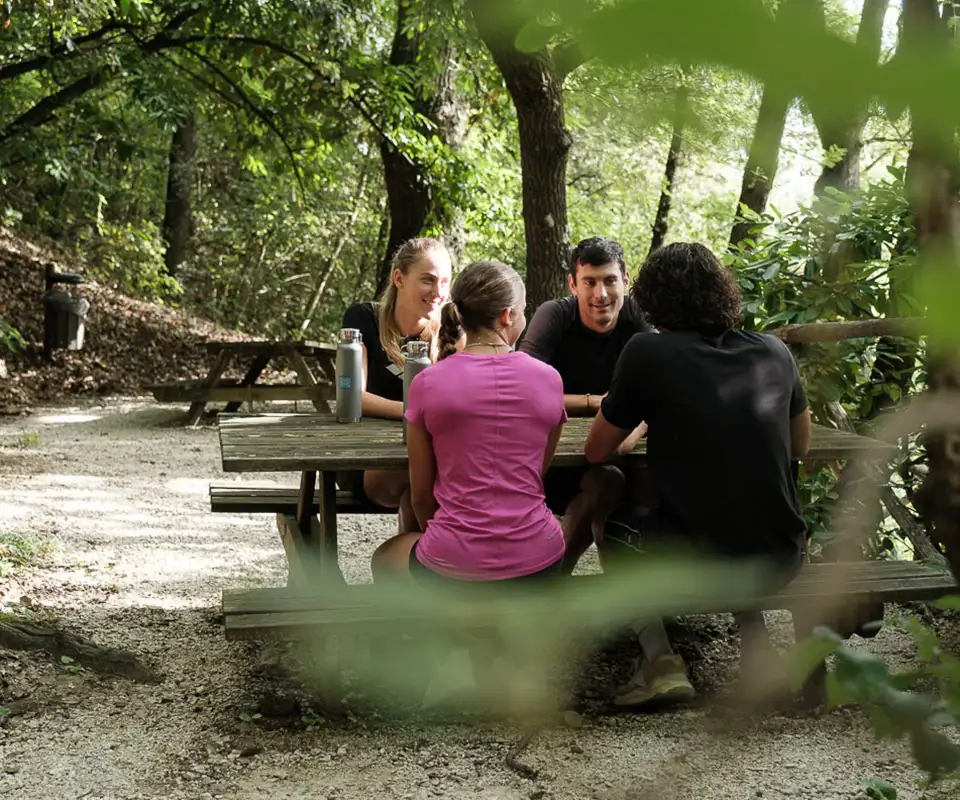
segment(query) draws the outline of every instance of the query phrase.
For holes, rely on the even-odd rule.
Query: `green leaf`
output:
[[[960,595],[949,595],[932,602],[932,605],[940,609],[960,611]]]
[[[887,781],[880,778],[875,777],[868,780],[866,789],[867,795],[872,800],[897,800],[898,794],[896,787]]]
[[[67,655],[61,655],[60,662],[65,665],[70,665],[75,663],[75,660],[71,657]]]
[[[833,632],[819,631],[812,636],[798,641],[784,655],[791,687],[795,690],[799,689],[812,671],[839,648],[842,642]]]
[[[956,346],[960,341],[960,317],[955,313],[960,304],[960,270],[947,258],[941,256],[926,262],[919,278],[917,295],[920,303],[926,307],[926,326],[932,341],[938,346],[944,348]]]
[[[908,632],[914,639],[917,645],[918,651],[918,658],[923,661],[932,661],[940,654],[940,642],[938,637],[935,632],[928,627],[923,625],[918,619],[911,617],[906,620],[906,627]]]
[[[516,37],[514,44],[517,50],[528,53],[536,53],[548,45],[551,39],[558,31],[557,26],[547,26],[535,21],[527,24],[521,28]]]
[[[11,713],[11,709],[5,706],[0,706],[0,718],[6,717]]]

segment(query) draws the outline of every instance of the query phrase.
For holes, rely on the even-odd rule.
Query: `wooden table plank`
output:
[[[280,354],[285,350],[292,350],[305,355],[315,355],[320,354],[336,356],[336,345],[308,340],[286,341],[261,340],[247,341],[220,341],[214,340],[205,342],[205,347],[209,353],[218,353],[223,351],[246,354],[258,354],[267,353]]]
[[[407,469],[407,451],[402,441],[400,421],[366,418],[359,424],[339,424],[333,415],[240,414],[220,416],[219,432],[223,470],[227,472],[269,471]],[[851,433],[814,426],[813,441],[806,462],[872,458],[887,459],[897,451],[894,445]],[[564,428],[554,463],[559,466],[584,464],[583,445],[592,420],[588,418],[572,418]],[[626,458],[642,462],[646,460],[646,442],[642,441]]]

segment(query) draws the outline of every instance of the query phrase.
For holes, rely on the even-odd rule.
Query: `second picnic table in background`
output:
[[[191,402],[184,424],[193,425],[200,419],[208,402],[225,402],[223,413],[235,413],[243,402],[278,400],[308,400],[321,414],[330,414],[329,402],[336,398],[334,385],[336,346],[309,341],[211,341],[206,343],[206,349],[214,358],[206,378],[198,380],[166,382],[149,387],[158,402]],[[264,384],[257,381],[273,359],[285,359],[298,375],[297,384]],[[225,372],[234,364],[238,364],[246,371],[240,380],[221,379]]]

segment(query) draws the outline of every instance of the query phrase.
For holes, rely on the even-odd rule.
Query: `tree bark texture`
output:
[[[423,73],[433,61],[425,57],[423,36],[416,31],[409,0],[397,0],[397,23],[389,60],[390,67],[412,70],[416,75],[410,88],[413,111],[431,121],[446,145],[455,149],[463,137],[463,112],[457,97],[455,82],[456,62],[454,49],[450,44],[438,56],[439,72],[431,76]],[[383,165],[390,223],[387,245],[378,269],[376,295],[380,294],[388,285],[393,255],[406,240],[420,235],[432,215],[438,212],[427,166],[386,136],[381,136],[379,144]],[[444,219],[436,220],[445,228],[458,217],[452,210],[439,209]],[[462,244],[462,221],[459,236],[454,223],[450,243],[455,253]],[[428,138],[434,133],[426,125],[416,125],[417,132]]]
[[[843,157],[837,163],[824,165],[813,192],[818,196],[823,195],[828,186],[844,192],[852,192],[860,187],[860,155],[862,148],[861,138],[867,119],[869,102],[866,98],[860,106],[852,109],[849,118],[837,120],[823,119],[817,121],[824,151],[828,151],[833,145],[844,149]],[[877,62],[881,53],[883,24],[890,0],[864,0],[856,43],[857,48],[863,53],[865,59]]]
[[[788,111],[793,100],[793,95],[777,81],[770,81],[764,87],[756,125],[749,151],[736,211],[739,217],[743,206],[758,215],[765,211],[777,171],[780,148]],[[783,0],[778,13],[788,21],[792,18],[802,18],[818,13],[816,6],[820,5],[820,0]],[[750,222],[734,222],[728,246],[733,249],[749,236]]]
[[[566,189],[566,165],[572,141],[565,125],[561,75],[556,67],[550,50],[545,48],[533,53],[521,52],[513,45],[521,24],[505,5],[488,4],[486,0],[471,0],[470,5],[479,32],[503,78],[516,110],[521,154],[523,219],[525,231],[527,307],[532,310],[545,301],[562,295],[570,249]]]
[[[689,95],[687,87],[681,84],[677,89],[671,141],[666,161],[662,188],[652,232],[651,245],[648,255],[663,245],[667,233],[672,197],[676,181],[676,174],[683,144],[689,101]]]
[[[162,227],[162,234],[166,244],[164,257],[165,269],[168,275],[176,278],[185,260],[192,229],[191,194],[196,154],[196,118],[194,113],[190,113],[182,120],[173,133],[170,146],[165,211]]]

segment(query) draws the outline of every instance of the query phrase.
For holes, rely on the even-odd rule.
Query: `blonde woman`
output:
[[[402,391],[403,360],[401,350],[404,343],[419,339],[430,343],[431,360],[436,360],[436,335],[439,328],[440,310],[449,293],[452,270],[450,254],[441,240],[432,238],[417,238],[406,241],[393,257],[390,282],[379,302],[360,302],[348,308],[344,315],[342,327],[359,329],[362,334],[364,386],[362,398],[363,416],[400,420],[403,414]],[[399,509],[401,531],[419,531],[409,500],[409,477],[407,471],[368,470],[364,472],[341,473],[337,478],[341,488],[350,489],[359,497],[379,506]]]

